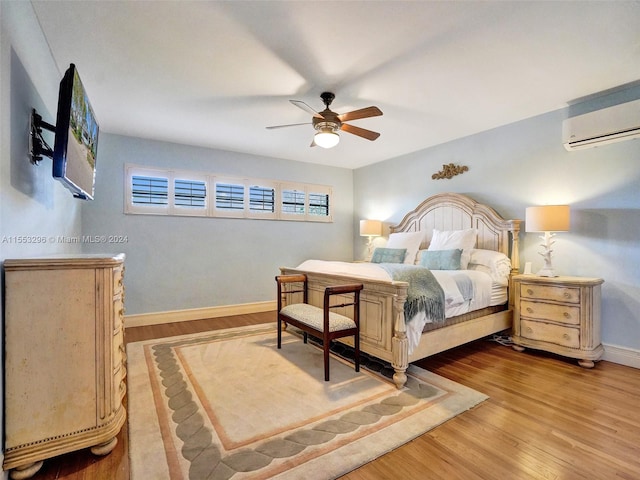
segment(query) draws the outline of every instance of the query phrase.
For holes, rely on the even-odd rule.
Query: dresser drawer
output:
[[[580,288],[576,287],[572,287],[548,285],[542,285],[522,283],[520,285],[520,298],[542,299],[567,303],[580,304]]]
[[[529,317],[535,319],[547,320],[576,326],[580,324],[580,307],[571,305],[553,304],[550,303],[521,300],[520,305],[520,315],[524,317]]]
[[[580,343],[580,338],[579,329],[575,328],[567,327],[541,322],[531,321],[522,319],[520,335],[525,338],[552,343],[566,347],[579,349]]]

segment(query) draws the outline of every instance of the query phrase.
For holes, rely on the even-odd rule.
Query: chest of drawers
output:
[[[45,459],[89,446],[94,454],[105,455],[116,446],[116,436],[124,423],[126,414],[122,401],[126,388],[126,365],[123,341],[124,284],[124,255],[105,256],[85,255],[8,260],[4,261],[5,277],[5,431],[3,469],[10,469],[13,480],[27,478],[37,472]]]
[[[571,277],[541,277],[530,275],[517,275],[512,278],[512,287],[514,291],[514,315],[513,334],[514,350],[523,351],[525,347],[542,350],[577,359],[580,365],[587,368],[592,368],[595,361],[600,359],[603,353],[601,341],[601,285],[604,281],[599,278]]]

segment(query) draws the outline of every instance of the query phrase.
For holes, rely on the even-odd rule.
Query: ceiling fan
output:
[[[337,132],[341,130],[361,137],[371,141],[375,140],[381,135],[376,132],[351,125],[343,122],[382,115],[384,113],[377,107],[373,106],[364,108],[341,114],[337,114],[329,108],[335,96],[332,92],[323,92],[320,96],[326,108],[322,112],[318,112],[304,102],[296,100],[289,100],[292,104],[312,114],[312,124],[316,131],[316,133],[310,146],[320,146],[324,148],[330,148],[338,144],[340,138]],[[268,129],[272,129],[303,125],[309,125],[308,121],[307,123],[301,123],[265,127]]]

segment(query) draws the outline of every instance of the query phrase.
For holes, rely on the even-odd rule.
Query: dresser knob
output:
[[[563,334],[563,338],[567,340],[570,338],[568,334],[564,333],[566,334]]]
[[[533,293],[534,293],[532,289],[527,289],[528,296],[529,295],[533,295]]]
[[[564,296],[566,299],[570,299],[571,297],[570,293],[568,292],[564,292]]]
[[[526,309],[528,313],[533,313],[533,309],[531,307],[527,307]]]
[[[564,312],[564,317],[568,319],[572,317],[571,316],[568,312]]]
[[[526,330],[527,333],[532,333],[532,329],[531,327],[527,327]]]

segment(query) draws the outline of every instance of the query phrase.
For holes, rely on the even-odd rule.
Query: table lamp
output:
[[[382,222],[378,220],[360,220],[360,236],[364,236],[368,237],[367,250],[367,256],[366,260],[369,261],[372,255],[373,237],[381,236],[382,232]]]
[[[536,273],[538,276],[551,277],[555,277],[556,275],[551,262],[553,240],[554,232],[558,232],[569,231],[570,219],[570,210],[568,205],[545,205],[545,206],[526,207],[525,224],[526,232],[544,232],[544,236],[539,237],[545,241],[542,245],[543,250],[540,254],[544,260],[544,265],[542,269]]]

